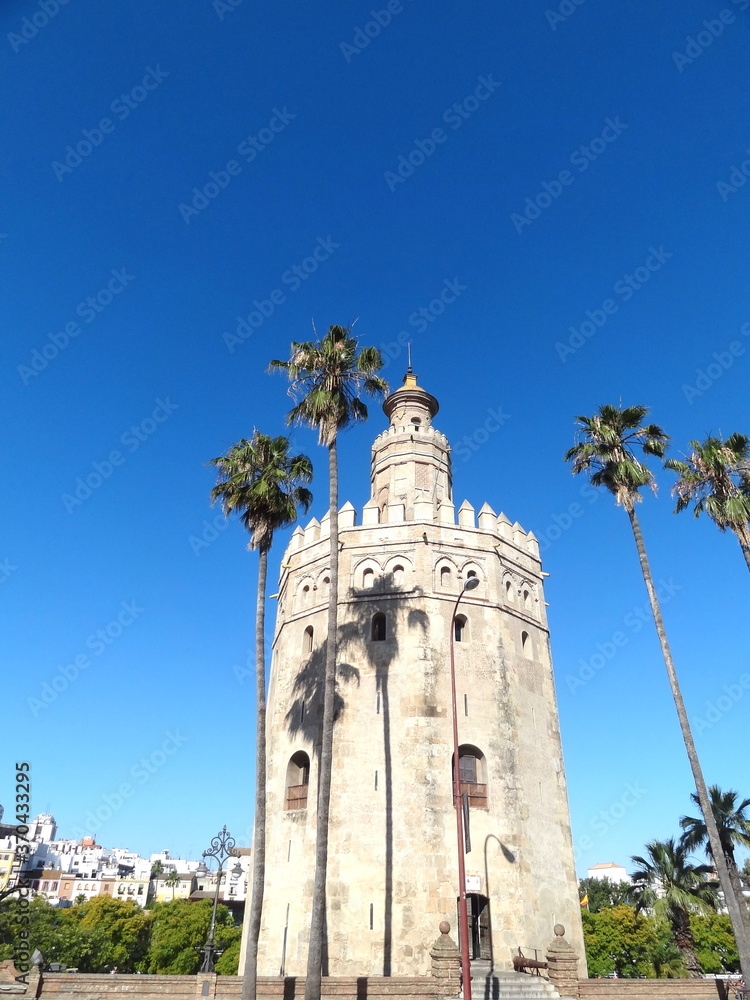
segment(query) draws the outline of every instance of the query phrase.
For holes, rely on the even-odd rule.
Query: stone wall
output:
[[[724,982],[720,980],[706,979],[586,979],[579,981],[579,995],[582,1000],[650,1000],[654,998],[660,1000],[727,1000],[727,994]]]
[[[45,973],[39,999],[74,1000],[104,1000],[123,996],[142,999],[164,997],[173,1000],[238,1000],[241,994],[241,981],[240,977],[200,975],[194,976],[172,976]],[[324,977],[322,981],[322,996],[354,1000],[398,997],[433,1000],[443,996],[431,978]],[[301,1000],[304,996],[305,978],[258,977],[257,997],[282,1000]],[[27,996],[32,997],[36,994],[31,983]]]

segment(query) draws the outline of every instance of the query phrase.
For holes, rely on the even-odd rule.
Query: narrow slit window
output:
[[[468,717],[468,695],[464,693],[464,706],[465,716]]]
[[[468,637],[467,618],[462,615],[458,615],[454,621],[454,637],[456,642],[462,642],[466,641]]]
[[[446,588],[450,587],[451,583],[451,569],[447,566],[442,566],[440,572],[440,584],[442,588]]]
[[[371,634],[371,639],[374,641],[384,641],[386,638],[386,618],[384,613],[378,612],[372,617]]]
[[[314,634],[314,630],[313,626],[309,626],[304,630],[303,645],[303,651],[306,653],[311,653],[313,649]]]

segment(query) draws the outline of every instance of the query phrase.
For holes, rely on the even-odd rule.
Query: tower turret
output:
[[[404,506],[406,520],[414,519],[414,503],[420,500],[429,500],[437,511],[441,502],[452,502],[452,484],[450,450],[447,438],[431,424],[439,409],[438,400],[417,384],[417,377],[409,367],[402,386],[387,397],[382,407],[390,422],[389,428],[377,437],[372,447],[371,501],[378,505],[380,523],[388,523],[388,505]]]

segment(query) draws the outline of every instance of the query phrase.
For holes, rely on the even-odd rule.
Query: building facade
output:
[[[461,781],[468,804],[471,850],[465,857],[472,954],[509,969],[516,949],[546,948],[557,922],[565,924],[568,939],[583,956],[581,923],[538,545],[534,537],[486,504],[477,512],[466,502],[454,508],[449,441],[432,424],[439,405],[409,371],[403,385],[383,403],[389,424],[372,448],[371,496],[359,520],[349,502],[340,510],[339,636],[327,885],[325,975],[428,975],[430,950],[441,920],[448,920],[456,939],[458,882],[455,814],[452,793],[453,748],[450,649],[454,645]],[[259,963],[260,974],[304,975],[314,872],[316,800],[328,591],[330,580],[328,516],[296,530],[283,559],[268,701],[268,821],[265,888]],[[477,587],[460,595],[466,579],[477,576]]]

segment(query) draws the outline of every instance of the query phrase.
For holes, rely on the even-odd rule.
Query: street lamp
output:
[[[219,866],[216,873],[216,884],[209,935],[206,944],[203,949],[204,958],[200,971],[206,973],[214,973],[215,959],[219,953],[214,945],[216,916],[221,878],[224,876],[223,864],[230,857],[237,857],[235,840],[228,832],[225,824],[221,832],[211,840],[211,848],[203,852],[203,858],[215,858]],[[195,873],[204,876],[208,873],[208,868],[202,860]],[[233,875],[239,878],[243,874],[239,859],[232,871]]]
[[[462,802],[460,787],[460,770],[457,713],[454,648],[455,638],[455,623],[458,606],[466,591],[475,589],[479,584],[479,578],[471,575],[464,582],[453,609],[450,625],[450,657],[453,731],[453,764],[454,805],[456,813],[459,887],[459,936],[464,1000],[471,1000],[471,976],[469,948],[467,902],[466,897],[465,855]]]

